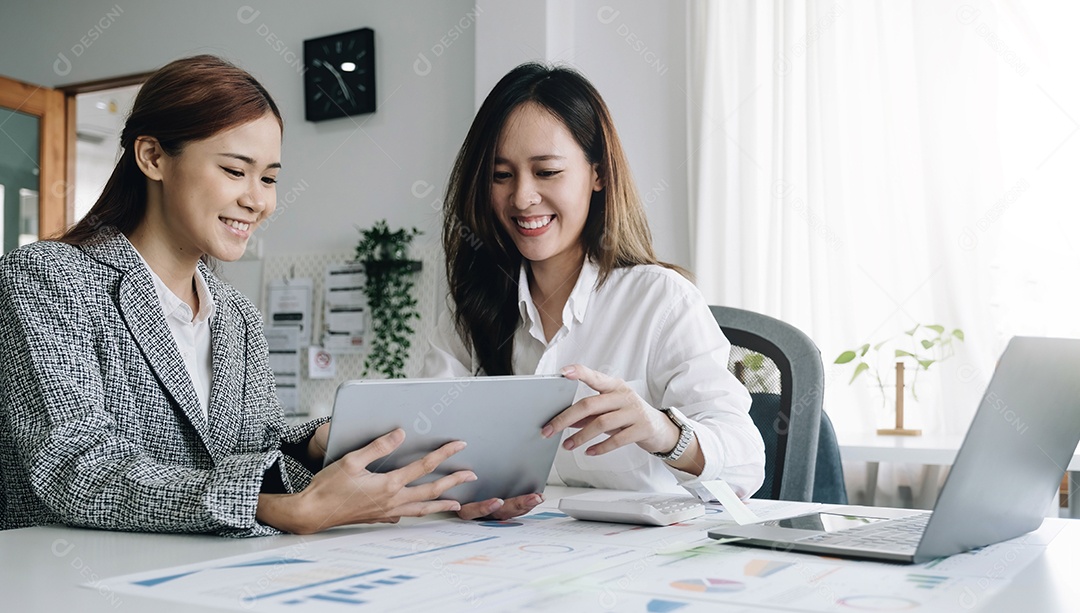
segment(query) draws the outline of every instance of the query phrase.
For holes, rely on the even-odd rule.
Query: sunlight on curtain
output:
[[[908,401],[906,425],[932,433],[964,433],[996,361],[1010,337],[1017,334],[1080,336],[1080,321],[1070,313],[1080,293],[1072,277],[1080,262],[1071,234],[1080,213],[1070,182],[1080,164],[1078,70],[1080,47],[1068,33],[1080,10],[1057,3],[1052,10],[1022,4],[925,0],[865,2],[814,0],[807,2],[696,2],[691,10],[689,120],[692,250],[699,283],[709,302],[761,311],[797,325],[819,344],[826,367],[826,408],[839,431],[864,433],[890,425],[893,410],[866,376],[849,387],[851,367],[831,364],[840,351],[898,335],[918,323],[963,328],[966,338],[952,358],[919,375],[919,402]],[[890,371],[891,353],[880,367]]]

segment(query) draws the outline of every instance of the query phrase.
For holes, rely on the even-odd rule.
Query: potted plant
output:
[[[402,378],[413,332],[412,319],[418,319],[417,301],[412,295],[415,274],[421,269],[421,262],[408,259],[408,249],[415,237],[422,233],[417,228],[390,230],[385,220],[379,220],[370,229],[360,229],[361,238],[355,250],[355,260],[363,264],[366,278],[364,290],[371,315],[373,335],[372,345],[364,363],[364,376],[374,371],[388,378]]]
[[[878,434],[920,434],[919,430],[911,430],[903,428],[903,392],[905,385],[905,371],[909,365],[913,371],[909,387],[913,399],[918,401],[917,384],[920,372],[928,371],[934,364],[946,360],[955,354],[955,343],[964,342],[964,332],[957,327],[950,331],[938,324],[916,324],[913,328],[874,344],[866,343],[857,348],[843,351],[835,360],[836,365],[854,363],[854,370],[848,384],[854,383],[864,372],[872,377],[881,394],[883,408],[887,401],[886,385],[887,369],[895,369],[896,428],[879,430]]]

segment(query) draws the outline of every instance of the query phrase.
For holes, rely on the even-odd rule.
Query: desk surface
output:
[[[965,438],[961,435],[931,435],[909,436],[866,434],[838,434],[838,444],[843,460],[855,462],[890,462],[937,465],[952,465]],[[1068,467],[1068,471],[1080,471],[1080,447],[1078,447]]]
[[[351,527],[306,537],[288,535],[240,540],[198,535],[169,535],[109,532],[59,527],[37,527],[0,532],[0,589],[6,611],[151,611],[165,613],[198,610],[186,604],[92,590],[79,585],[119,575],[209,560],[374,530],[378,527]],[[1026,568],[997,597],[977,610],[995,612],[1034,611],[1045,612],[1074,610],[1080,601],[1080,582],[1076,581],[1080,565],[1080,524],[1072,520],[1048,519],[1063,528],[1043,554]],[[570,490],[566,488],[549,488],[547,505]]]

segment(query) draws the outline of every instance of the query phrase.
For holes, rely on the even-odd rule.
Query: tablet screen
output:
[[[878,518],[828,513],[814,513],[800,516],[765,523],[782,527],[823,532],[832,532],[883,521],[885,518]]]

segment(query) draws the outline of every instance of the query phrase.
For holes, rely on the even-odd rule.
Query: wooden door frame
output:
[[[43,238],[57,235],[65,229],[73,211],[71,205],[74,184],[70,182],[67,168],[69,160],[68,119],[67,101],[64,92],[30,84],[0,76],[0,106],[39,118],[40,165],[39,170],[39,237]]]
[[[76,95],[143,83],[152,73],[146,72],[63,86],[54,89],[35,85],[0,76],[0,106],[37,117],[39,121],[40,164],[39,171],[39,238],[57,237],[74,222],[75,168],[76,146]]]
[[[90,93],[144,83],[153,73],[149,72],[144,72],[60,86],[57,88],[65,97],[66,135],[66,147],[67,151],[66,166],[66,179],[71,188],[66,190],[66,199],[65,203],[66,217],[65,228],[74,222],[74,194],[76,162],[77,112],[76,96],[85,93]]]

